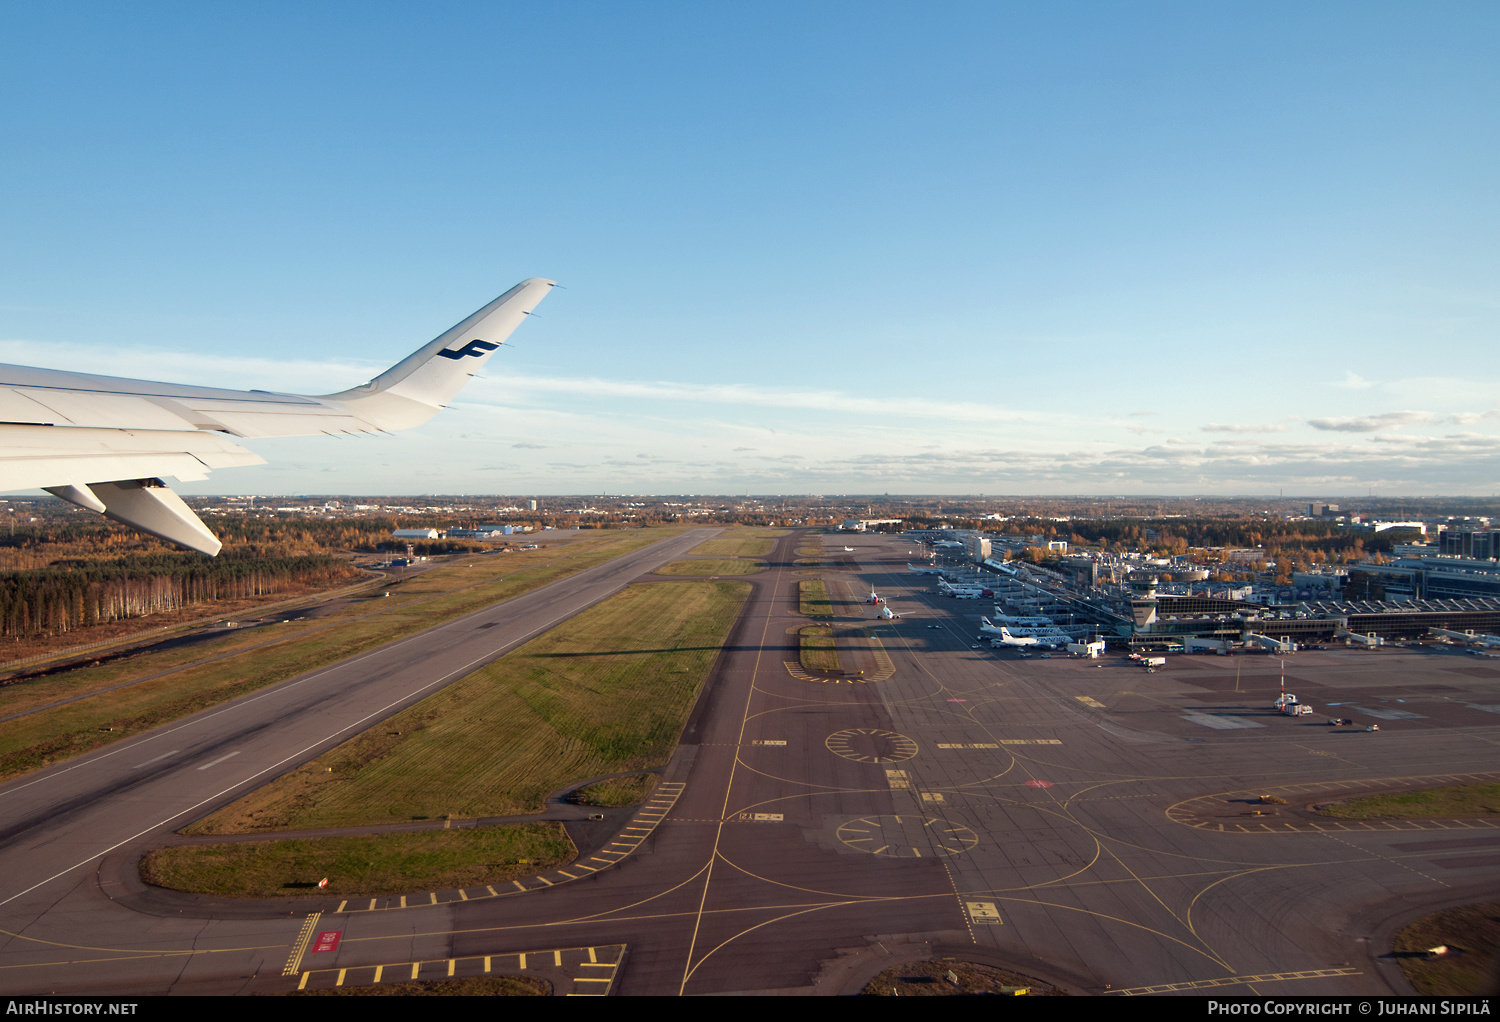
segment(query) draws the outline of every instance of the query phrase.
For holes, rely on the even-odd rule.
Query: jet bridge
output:
[[[1500,646],[1500,636],[1484,634],[1477,634],[1471,631],[1458,631],[1433,627],[1428,630],[1430,634],[1451,638],[1466,643],[1478,644],[1487,647]]]
[[[1252,643],[1266,648],[1275,653],[1291,653],[1296,651],[1296,644],[1287,637],[1283,637],[1279,639],[1257,633],[1245,633],[1244,640],[1247,644]]]

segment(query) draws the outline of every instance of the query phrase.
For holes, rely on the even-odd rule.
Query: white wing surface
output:
[[[205,479],[210,469],[264,463],[262,458],[226,438],[385,432],[419,426],[445,407],[556,283],[536,277],[519,284],[363,386],[330,395],[315,396],[184,386],[0,364],[0,492],[38,488],[167,540],[213,556],[221,545],[189,508],[160,479],[166,475],[183,481]]]

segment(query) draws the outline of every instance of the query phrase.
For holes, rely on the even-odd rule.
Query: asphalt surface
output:
[[[1368,790],[1481,776],[1500,765],[1500,669],[1487,660],[1418,650],[1305,652],[1288,659],[1288,686],[1320,713],[1295,719],[1272,712],[1277,663],[1268,657],[1177,657],[1150,676],[1123,660],[1039,659],[972,647],[980,605],[931,596],[929,579],[905,572],[906,543],[876,536],[828,542],[834,570],[797,566],[797,546],[824,541],[793,533],[770,556],[654,798],[580,863],[506,886],[418,892],[384,899],[222,902],[144,888],[132,872],[139,853],[185,822],[336,742],[686,550],[704,534],[674,540],[441,628],[0,789],[1,988],[9,992],[250,993],[498,971],[545,975],[562,994],[854,993],[885,966],[940,953],[1003,966],[1080,993],[1153,992],[1299,995],[1406,992],[1388,945],[1399,925],[1436,908],[1494,896],[1500,885],[1500,829],[1487,820],[1343,825],[1306,808]],[[824,576],[837,603],[841,672],[808,672],[798,666],[796,582]],[[873,584],[903,616],[890,623],[861,601]],[[1360,727],[1328,727],[1329,706]]]

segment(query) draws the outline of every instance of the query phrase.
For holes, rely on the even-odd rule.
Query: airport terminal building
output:
[[[1190,636],[1240,641],[1252,634],[1299,644],[1342,641],[1349,636],[1378,637],[1383,640],[1421,638],[1436,629],[1483,634],[1500,634],[1500,598],[1431,599],[1408,601],[1359,601],[1325,600],[1304,602],[1290,607],[1268,607],[1257,604],[1192,597],[1158,597],[1132,601],[1133,619],[1132,642],[1156,642]]]

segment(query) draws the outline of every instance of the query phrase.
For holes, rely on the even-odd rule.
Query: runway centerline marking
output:
[[[226,761],[240,754],[239,750],[236,750],[220,757],[210,762],[196,768],[199,771],[203,771]]]

